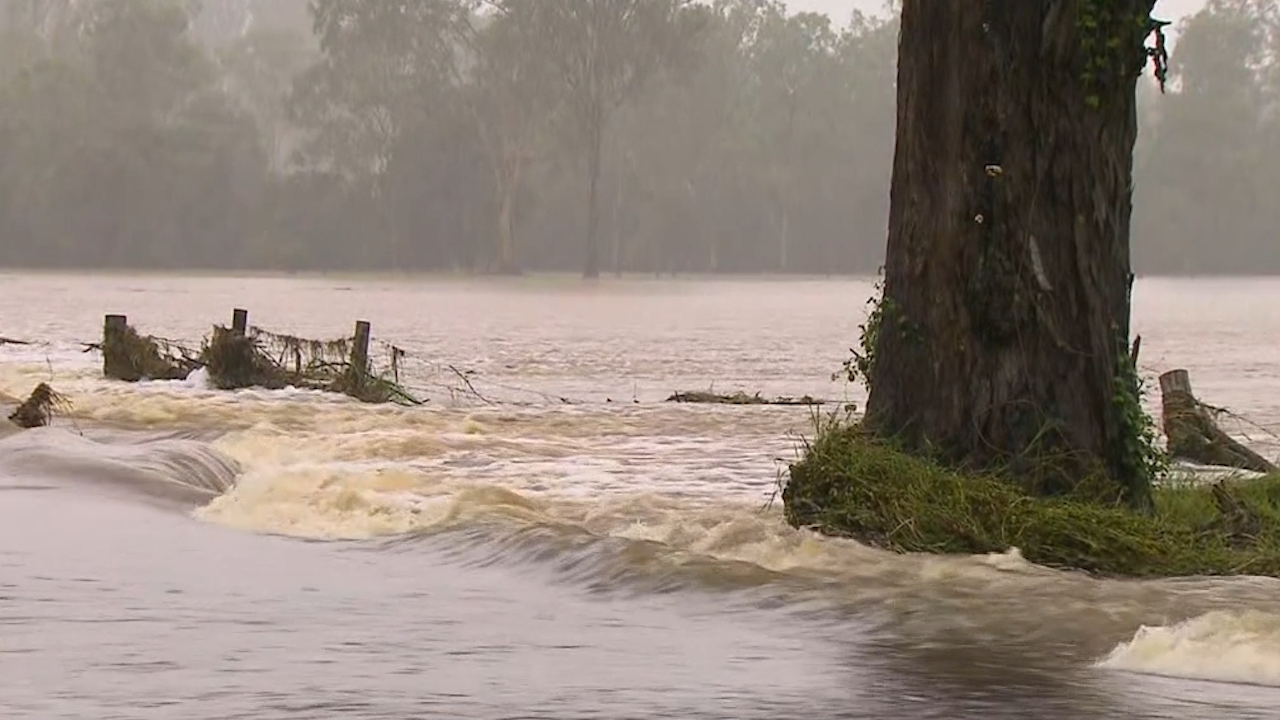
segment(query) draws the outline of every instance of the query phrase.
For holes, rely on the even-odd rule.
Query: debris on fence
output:
[[[424,403],[398,383],[398,379],[383,377],[374,373],[368,358],[369,324],[361,321],[353,338],[322,341],[275,333],[254,327],[244,332],[221,326],[216,326],[202,353],[211,383],[220,389],[237,389],[257,386],[270,389],[297,387],[345,394],[365,402],[419,405]],[[393,375],[398,375],[398,358],[393,358]]]
[[[110,378],[131,382],[137,382],[145,379],[156,380],[183,380],[194,370],[203,365],[195,353],[169,340],[140,334],[129,324],[126,315],[107,315],[105,319],[102,346],[104,374]]]
[[[26,401],[20,405],[7,418],[14,424],[25,429],[47,426],[51,423],[56,412],[70,412],[70,404],[66,398],[52,389],[48,384],[41,382],[33,391]]]
[[[799,398],[784,397],[768,398],[763,396],[759,393],[749,395],[741,391],[730,394],[718,394],[713,392],[693,391],[691,392],[677,392],[668,397],[665,402],[706,404],[743,405],[802,406],[814,406],[823,405],[824,401],[806,395]]]
[[[419,405],[424,403],[399,384],[399,360],[405,353],[393,346],[389,378],[374,372],[369,357],[370,323],[358,320],[353,337],[322,341],[275,333],[248,325],[248,311],[235,308],[231,327],[216,325],[198,353],[170,341],[139,335],[121,315],[107,315],[102,346],[105,376],[135,382],[145,378],[170,380],[186,378],[194,369],[205,368],[214,387],[225,390],[259,387],[266,389],[303,388],[345,394],[365,402]]]

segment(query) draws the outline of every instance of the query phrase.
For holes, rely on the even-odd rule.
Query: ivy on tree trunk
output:
[[[1144,44],[1154,0],[1108,0],[1106,18],[1098,17],[1090,0],[987,0],[983,2],[904,1],[898,74],[898,118],[884,287],[886,307],[869,370],[868,427],[915,450],[934,452],[958,466],[1005,469],[1039,494],[1065,494],[1104,477],[1113,496],[1140,508],[1150,503],[1150,465],[1141,441],[1143,426],[1129,346],[1131,269],[1129,248],[1133,146],[1137,135],[1135,88],[1148,56]]]

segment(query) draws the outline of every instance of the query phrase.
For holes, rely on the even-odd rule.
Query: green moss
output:
[[[967,554],[1003,552],[1016,546],[1027,560],[1038,564],[1122,576],[1175,576],[1241,574],[1280,576],[1280,477],[1227,481],[1220,487],[1249,514],[1246,519],[1225,513],[1212,485],[1190,484],[1159,486],[1153,492],[1153,511],[1145,514],[1079,497],[1037,498],[997,475],[964,475],[904,452],[863,432],[857,425],[832,422],[823,426],[801,460],[790,467],[790,479],[783,493],[787,522],[829,535],[849,537],[893,551]]]

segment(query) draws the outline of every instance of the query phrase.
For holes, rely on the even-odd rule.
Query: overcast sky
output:
[[[868,12],[878,12],[885,6],[884,0],[787,0],[787,6],[793,11],[815,11],[826,12],[836,21],[842,23],[851,13],[855,7]],[[1158,0],[1155,13],[1157,17],[1176,21],[1185,15],[1199,10],[1204,4],[1204,0]]]

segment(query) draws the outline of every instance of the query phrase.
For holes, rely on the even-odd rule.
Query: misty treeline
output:
[[[891,11],[836,22],[765,0],[272,0],[0,0],[0,266],[512,271],[874,273],[883,255],[894,137],[897,24]],[[1280,179],[1280,34],[1276,0],[1212,0],[1207,10],[1180,25],[1168,95],[1143,82],[1134,235],[1137,268],[1144,272],[1280,272],[1280,203],[1274,199]]]

